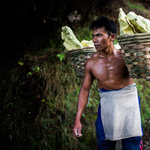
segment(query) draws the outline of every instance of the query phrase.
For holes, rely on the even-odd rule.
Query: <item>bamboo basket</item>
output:
[[[76,75],[78,76],[76,77],[83,78],[84,76],[84,68],[86,60],[90,58],[95,51],[96,53],[96,49],[93,47],[83,47],[85,48],[71,50],[67,51],[65,55],[68,60],[69,60],[70,64],[74,70]]]
[[[138,78],[136,79],[143,78],[147,80],[150,80],[150,33],[139,33],[141,34],[127,35],[123,36],[119,36],[118,39],[119,44],[121,47],[122,52],[127,66],[129,71],[130,76],[133,78]]]

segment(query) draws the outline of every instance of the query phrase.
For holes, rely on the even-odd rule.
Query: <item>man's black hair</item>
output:
[[[109,37],[111,33],[115,33],[116,34],[117,32],[117,28],[115,23],[111,20],[106,17],[103,16],[101,17],[96,20],[95,20],[91,23],[89,28],[92,30],[96,28],[106,27],[105,28],[108,34]]]

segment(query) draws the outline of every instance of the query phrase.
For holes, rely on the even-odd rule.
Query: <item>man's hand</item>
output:
[[[75,122],[74,126],[72,130],[74,136],[77,137],[81,137],[83,135],[81,134],[82,124],[79,122]]]

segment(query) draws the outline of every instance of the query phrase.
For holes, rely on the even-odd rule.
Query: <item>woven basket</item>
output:
[[[93,47],[85,47],[81,49],[76,49],[68,51],[67,51],[65,55],[66,57],[69,61],[71,65],[74,70],[76,75],[78,76],[76,77],[83,78],[84,76],[84,68],[86,60],[91,57],[94,52],[96,52],[96,49]]]
[[[140,33],[142,34],[129,35],[123,36],[119,36],[118,39],[119,44],[121,47],[124,58],[129,71],[131,77],[134,78],[138,78],[136,79],[143,78],[147,80],[150,80],[150,33]]]

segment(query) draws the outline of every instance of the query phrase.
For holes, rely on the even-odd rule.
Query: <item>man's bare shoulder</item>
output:
[[[93,54],[87,61],[87,63],[92,63],[96,61],[98,59],[103,58],[103,55],[100,53],[97,52],[93,53]]]
[[[93,58],[98,57],[98,53],[96,52],[92,54],[94,55],[91,56],[91,58],[95,57]]]
[[[88,58],[85,65],[86,69],[91,69],[96,61],[98,60],[100,56],[99,55],[96,51],[89,59]]]
[[[95,79],[95,78],[92,73],[92,70],[94,65],[98,58],[97,55],[97,53],[95,53],[88,59],[87,59],[85,64],[84,71],[86,77],[90,77],[92,80]]]
[[[88,60],[87,58],[86,64],[89,63],[87,64],[92,63],[93,63],[98,56],[97,52],[93,53],[93,54]]]
[[[88,60],[87,58],[85,65],[85,69],[91,69],[92,66],[94,62],[95,58],[94,56],[93,58],[93,54]]]

